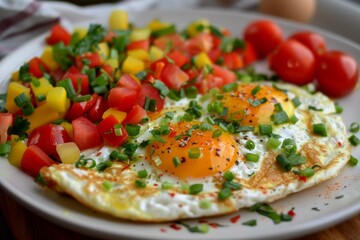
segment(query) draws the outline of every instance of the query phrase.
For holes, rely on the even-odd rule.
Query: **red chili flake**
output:
[[[287,214],[291,216],[292,217],[294,217],[296,214],[292,208],[291,210],[289,210]]]
[[[169,227],[175,230],[180,230],[181,228],[182,227],[176,224],[171,224]]]
[[[299,176],[299,180],[304,182],[308,181],[307,180],[306,176]]]
[[[199,219],[198,222],[201,223],[208,223],[208,220],[206,219]]]
[[[169,196],[173,198],[175,195],[175,193],[169,193]]]
[[[156,183],[154,183],[153,186],[157,187],[159,185]]]
[[[338,142],[338,146],[341,147],[342,145],[342,143],[340,142]]]
[[[177,134],[177,132],[172,130],[169,134],[170,139],[171,138],[176,136]]]
[[[212,223],[208,223],[209,226],[213,228],[218,228],[219,226],[219,224],[214,222],[210,222]]]
[[[160,232],[167,232],[167,230],[163,228],[160,228]]]
[[[96,156],[100,156],[102,153],[100,150],[96,155]]]
[[[230,222],[235,224],[240,218],[240,215],[239,215],[232,217],[230,220]]]
[[[131,166],[129,165],[128,165],[124,167],[123,166],[122,171],[123,171],[129,168]]]

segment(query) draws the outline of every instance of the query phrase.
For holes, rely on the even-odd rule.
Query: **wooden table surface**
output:
[[[0,218],[3,217],[3,226],[0,227],[0,239],[7,240],[36,240],[40,239],[63,240],[79,240],[83,239],[92,240],[99,240],[99,239],[86,236],[59,226],[41,217],[22,206],[0,188],[0,197],[1,201],[0,208]],[[360,214],[345,222],[317,233],[296,239],[297,240],[355,240],[360,239]]]

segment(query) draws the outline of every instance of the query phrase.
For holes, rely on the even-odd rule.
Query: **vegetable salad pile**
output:
[[[319,90],[333,97],[343,96],[354,90],[358,77],[358,69],[355,60],[349,55],[339,52],[327,52],[325,40],[319,35],[311,32],[300,32],[285,40],[281,28],[271,21],[262,20],[251,23],[245,30],[243,39],[231,35],[227,29],[219,28],[202,19],[190,23],[184,31],[179,32],[174,24],[153,20],[147,26],[139,28],[129,24],[127,12],[115,9],[109,17],[109,30],[98,24],[91,24],[88,29],[77,28],[71,33],[59,24],[55,25],[46,39],[46,45],[41,55],[33,58],[23,64],[18,71],[14,72],[6,94],[0,95],[5,101],[0,107],[0,155],[7,155],[10,162],[32,176],[36,176],[42,167],[58,163],[74,163],[81,159],[81,151],[102,146],[131,148],[127,141],[129,136],[135,136],[141,124],[146,124],[152,116],[163,109],[165,98],[178,100],[184,97],[195,98],[198,93],[204,94],[215,88],[231,88],[233,83],[237,81],[247,82],[262,79],[267,77],[250,70],[243,70],[256,61],[267,58],[271,69],[285,81],[301,85],[317,80]],[[288,61],[296,61],[295,67],[289,67]],[[331,66],[331,70],[323,68],[324,64]],[[347,62],[346,66],[342,66],[344,58]]]

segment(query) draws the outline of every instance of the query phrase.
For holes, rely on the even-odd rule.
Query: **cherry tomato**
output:
[[[41,126],[33,130],[29,136],[27,144],[28,146],[35,145],[37,146],[48,155],[56,159],[60,159],[59,158],[58,154],[56,150],[56,145],[59,144],[68,142],[72,141],[66,130],[62,126],[53,124],[47,124],[42,126]]]
[[[331,51],[325,53],[320,57],[316,72],[316,78],[318,83],[318,87],[320,91],[331,97],[341,97],[346,95],[350,93],[355,87],[358,81],[359,75],[359,71],[358,66],[355,60],[350,56],[342,52],[336,51]]]
[[[275,22],[268,20],[260,20],[252,23],[245,28],[244,35],[245,40],[252,43],[255,48],[257,53],[260,58],[262,58],[266,56],[270,53],[282,42],[283,38],[283,33],[281,29]]]
[[[302,31],[304,32],[300,32],[296,33],[289,38],[292,39],[299,41],[311,50],[316,58],[317,58],[321,55],[326,52],[326,43],[324,38],[320,35],[319,34],[308,31]]]
[[[41,168],[45,166],[50,166],[56,163],[45,153],[42,149],[35,145],[32,145],[28,147],[27,148],[22,156],[20,168],[24,171],[28,173],[30,175],[34,177],[38,174]]]
[[[295,84],[301,85],[309,83],[314,79],[315,73],[315,58],[313,54],[309,49],[299,42],[295,40],[288,40],[279,45],[278,47],[269,57],[269,67],[276,72],[277,75],[285,81]]]

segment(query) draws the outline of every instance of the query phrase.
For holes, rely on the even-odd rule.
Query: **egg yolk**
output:
[[[275,104],[280,103],[283,109],[290,118],[294,113],[294,107],[287,95],[283,91],[275,89],[274,87],[266,85],[248,84],[242,84],[234,91],[224,93],[221,101],[224,107],[228,108],[228,113],[226,117],[236,121],[243,125],[256,126],[259,124],[271,123],[271,116],[275,111]]]
[[[182,122],[171,126],[172,131],[169,135],[161,137],[166,141],[160,142],[157,141],[147,147],[147,160],[153,165],[165,172],[176,176],[182,179],[191,178],[199,178],[209,176],[226,171],[234,165],[239,155],[236,148],[236,143],[232,136],[224,132],[219,136],[213,138],[213,131],[219,128],[217,126],[213,126],[213,130],[202,131],[198,129],[193,130],[193,126],[200,123],[192,122]]]

